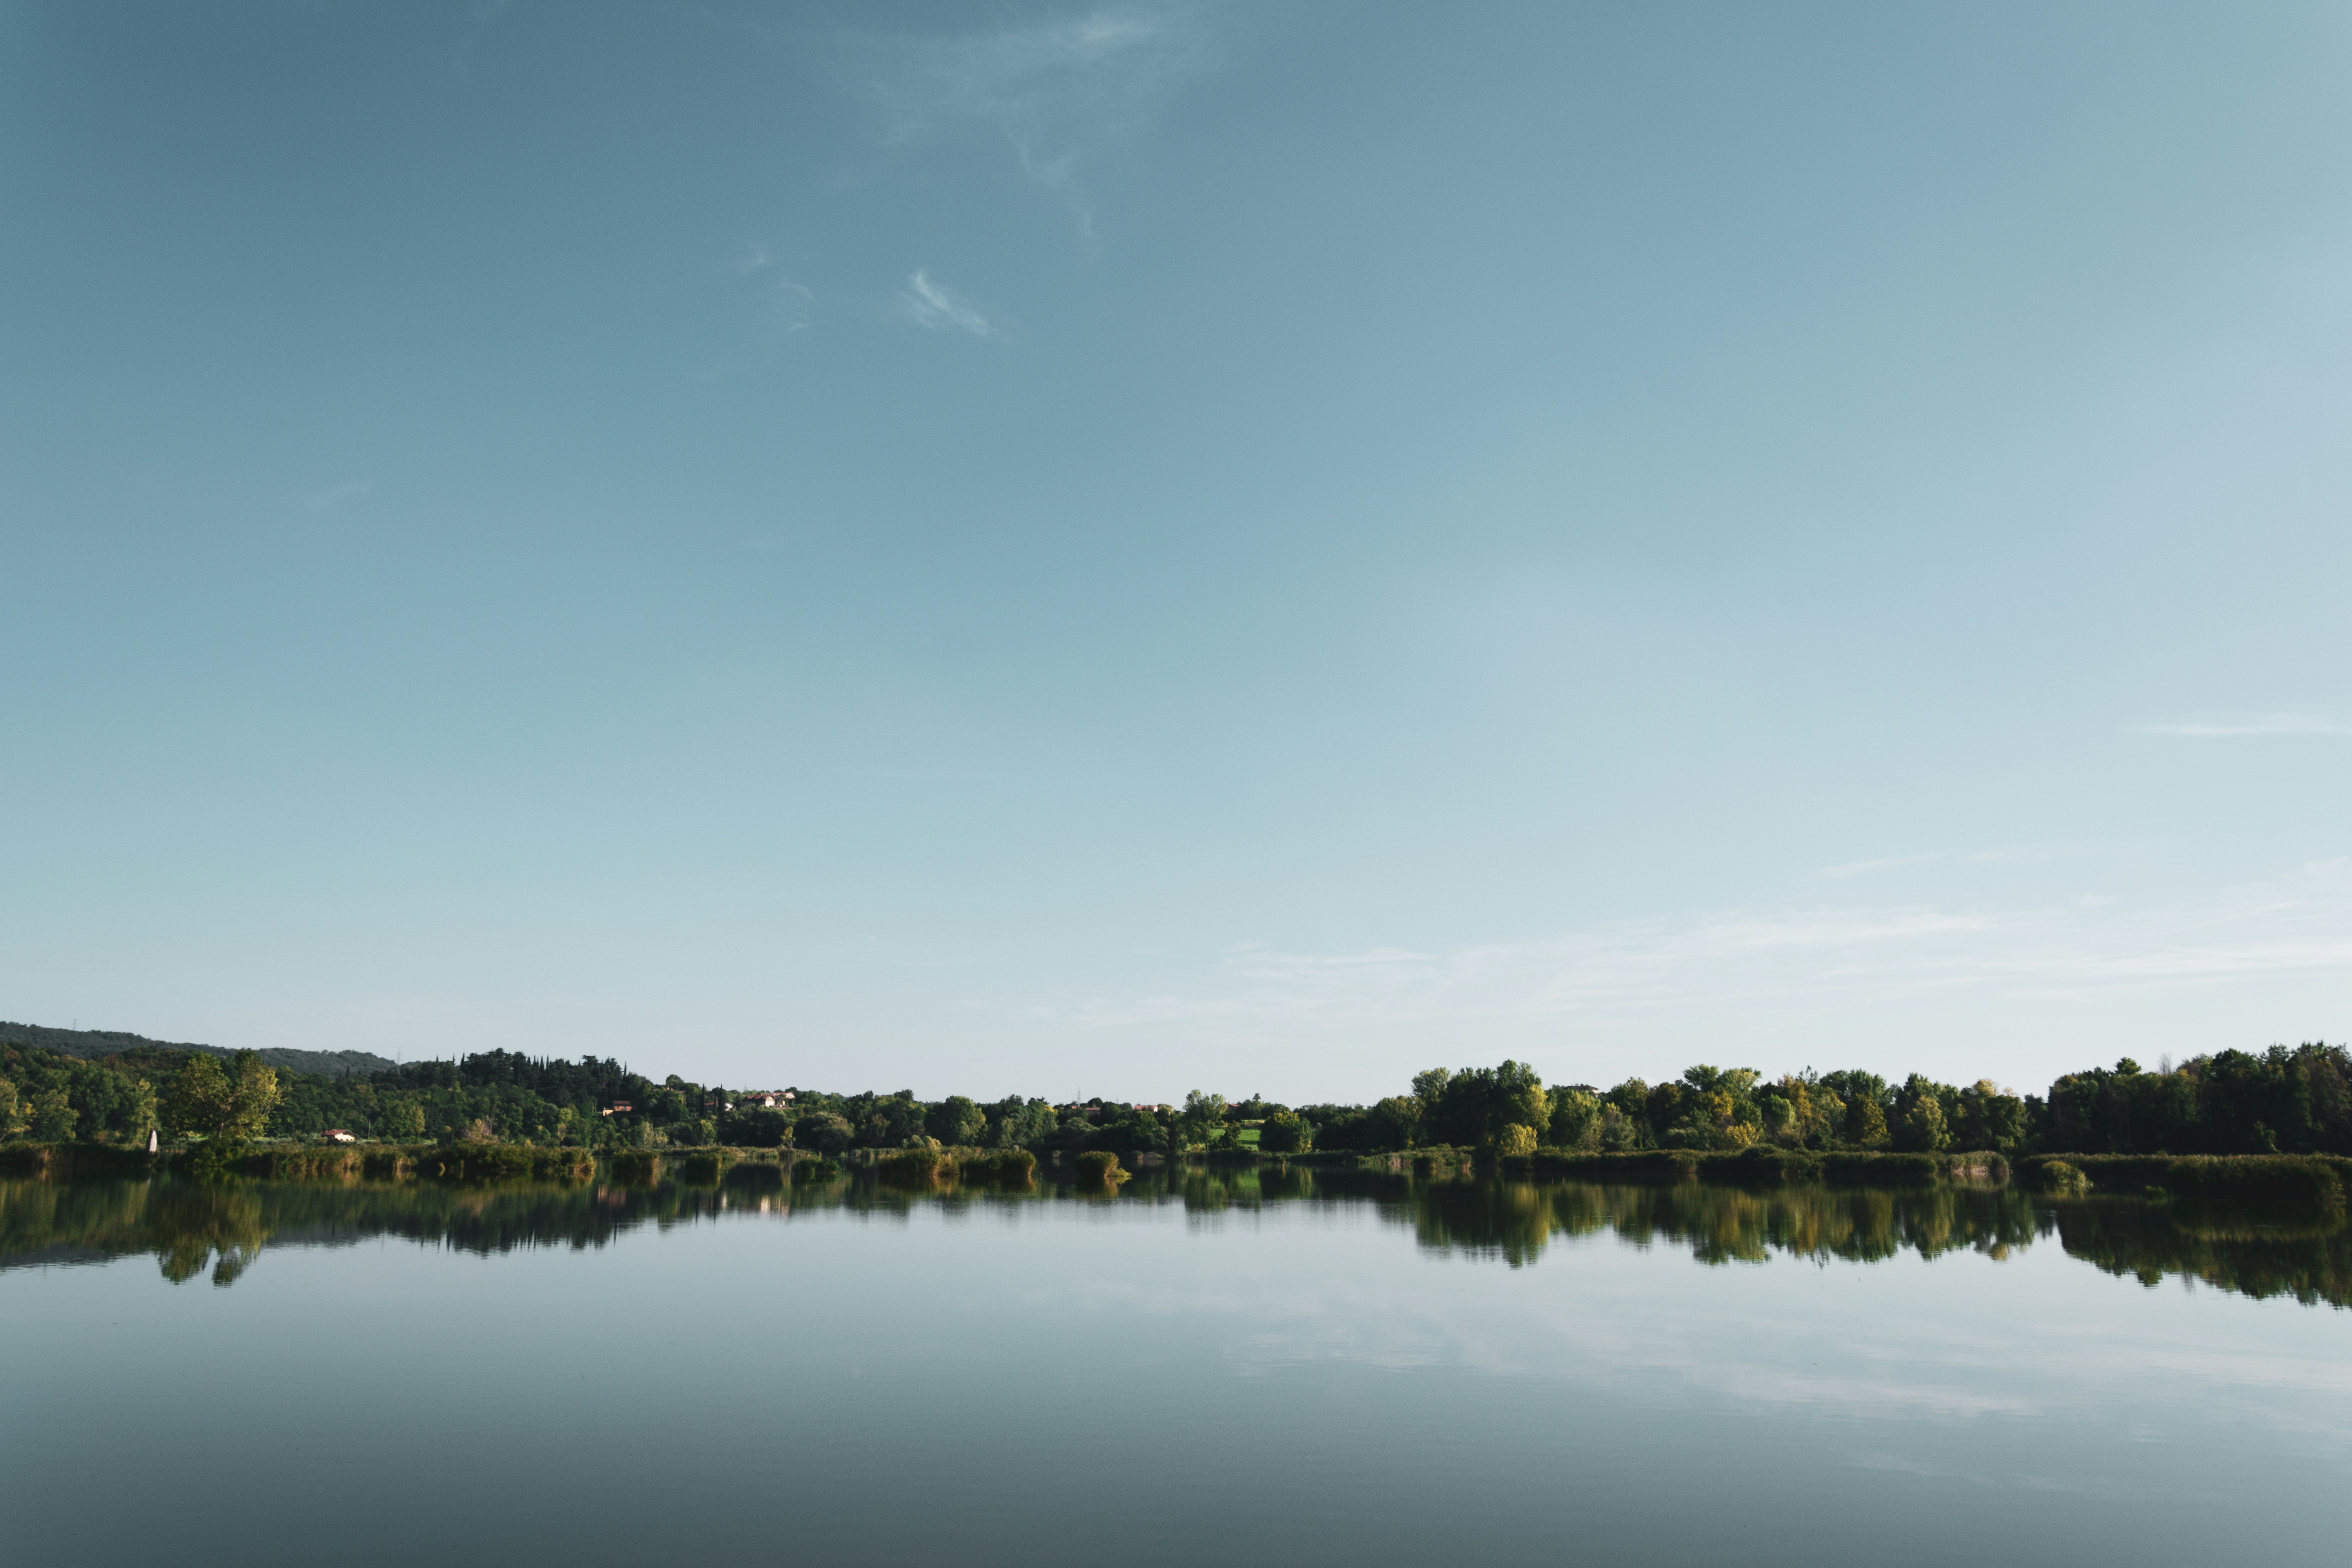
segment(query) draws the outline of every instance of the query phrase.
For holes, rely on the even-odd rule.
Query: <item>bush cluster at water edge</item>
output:
[[[2026,1184],[2043,1192],[2104,1191],[2132,1195],[2154,1190],[2184,1199],[2236,1202],[2281,1202],[2336,1208],[2346,1204],[2346,1177],[2352,1173],[2352,1160],[2326,1156],[2183,1156],[2074,1153],[2063,1157],[2029,1156],[2019,1163]]]
[[[1130,1173],[1121,1167],[1116,1153],[1108,1151],[1087,1151],[1077,1155],[1075,1163],[1077,1178],[1081,1183],[1114,1185],[1130,1179]]]
[[[874,1169],[883,1179],[907,1184],[933,1184],[946,1181],[958,1181],[1018,1184],[1031,1180],[1037,1160],[1029,1151],[919,1146],[880,1154],[874,1160]]]
[[[1706,1180],[1753,1185],[1811,1182],[1847,1183],[1879,1186],[1924,1184],[1944,1179],[2007,1180],[2009,1160],[1995,1152],[1927,1154],[1845,1151],[1817,1152],[1759,1146],[1727,1152],[1678,1149],[1612,1152],[1544,1149],[1521,1158],[1506,1158],[1499,1163],[1507,1172],[1609,1181]]]

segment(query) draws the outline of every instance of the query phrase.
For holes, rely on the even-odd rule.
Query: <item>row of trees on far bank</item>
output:
[[[278,1073],[247,1050],[227,1058],[202,1052],[152,1051],[144,1061],[84,1060],[42,1047],[6,1049],[0,1062],[0,1136],[44,1142],[133,1142],[146,1140],[151,1131],[240,1141],[262,1135],[282,1097]]]
[[[1754,1068],[1694,1066],[1675,1079],[1654,1085],[1635,1077],[1605,1090],[1582,1085],[1546,1090],[1531,1068],[1507,1061],[1499,1068],[1416,1074],[1410,1092],[1332,1119],[1319,1130],[1326,1146],[1398,1148],[1444,1142],[1518,1154],[1540,1146],[1595,1151],[1672,1148],[1726,1151],[1764,1144],[1817,1150],[1971,1151],[2144,1153],[2352,1152],[2352,1058],[2342,1046],[2307,1044],[2254,1054],[2231,1049],[2150,1072],[2132,1059],[2058,1078],[2046,1097],[2016,1094],[1986,1079],[1960,1087],[1912,1074],[1898,1084],[1862,1069],[1788,1074],[1769,1081]]]
[[[1440,1146],[1515,1155],[1545,1147],[1598,1151],[1677,1148],[1731,1150],[1760,1144],[1809,1149],[2174,1153],[2352,1152],[2352,1061],[2342,1046],[2310,1044],[2258,1054],[2229,1050],[2151,1072],[2130,1060],[2058,1078],[2046,1096],[2019,1095],[1984,1079],[1963,1087],[1912,1075],[1896,1083],[1860,1069],[1765,1076],[1754,1068],[1695,1066],[1665,1082],[1549,1088],[1522,1063],[1417,1073],[1405,1092],[1369,1104],[1286,1105],[1193,1091],[1181,1106],[1089,1100],[1055,1104],[1035,1097],[918,1099],[913,1091],[840,1093],[796,1089],[782,1104],[756,1104],[750,1093],[670,1077],[657,1082],[610,1059],[552,1060],[498,1050],[339,1079],[272,1070],[247,1052],[228,1058],[155,1047],[86,1061],[41,1047],[0,1047],[0,1138],[142,1142],[152,1130],[217,1139],[318,1135],[340,1128],[369,1142],[476,1141],[603,1148],[788,1144],[820,1154],[933,1144],[1066,1153],[1388,1152]]]

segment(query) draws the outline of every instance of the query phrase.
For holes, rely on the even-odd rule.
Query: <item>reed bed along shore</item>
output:
[[[198,1145],[153,1152],[113,1144],[19,1144],[0,1148],[0,1173],[58,1177],[164,1173],[196,1176],[226,1175],[287,1180],[335,1179],[583,1179],[596,1173],[596,1155],[584,1149],[510,1144]]]
[[[2336,1207],[2345,1205],[2347,1178],[2352,1178],[2352,1159],[2329,1155],[2151,1156],[2104,1154],[2030,1155],[2019,1161],[2021,1177],[2037,1185],[2048,1186],[2042,1174],[2052,1165],[2063,1165],[2078,1173],[2090,1191],[2130,1194],[2154,1191],[2183,1199],[2303,1203]]]
[[[1676,1149],[1605,1152],[1547,1150],[1499,1163],[1517,1173],[1595,1179],[1708,1180],[1741,1184],[1785,1184],[1801,1182],[1888,1186],[1922,1185],[1946,1180],[2007,1181],[2011,1162],[2000,1152],[1918,1153],[1867,1152],[1820,1152],[1759,1146],[1736,1151],[1712,1152]]]
[[[1031,1151],[1019,1149],[941,1148],[918,1148],[882,1152],[872,1163],[880,1177],[902,1184],[934,1184],[952,1181],[1020,1185],[1033,1181],[1038,1159]]]
[[[1635,1184],[1704,1182],[1754,1187],[1809,1184],[1901,1188],[1956,1182],[2023,1186],[2046,1193],[2343,1205],[2352,1181],[2352,1159],[2329,1155],[2149,1155],[2044,1153],[2011,1158],[1998,1152],[1816,1152],[1759,1147],[1724,1152],[1679,1149],[1610,1152],[1547,1149],[1497,1159],[1454,1147],[1369,1153],[1340,1151],[1272,1156],[1227,1151],[1186,1163],[1409,1171],[1430,1176],[1466,1176],[1487,1171],[1515,1179]],[[607,1152],[503,1143],[196,1145],[157,1152],[108,1143],[18,1143],[0,1147],[0,1173],[62,1178],[157,1173],[293,1180],[583,1181],[600,1175],[630,1185],[748,1180],[780,1184],[839,1176],[846,1165],[890,1184],[923,1188],[960,1184],[1027,1186],[1034,1181],[1040,1162],[1029,1150],[945,1147],[850,1151],[840,1162],[802,1150],[712,1147]],[[1129,1174],[1108,1151],[1082,1152],[1058,1167],[1081,1183],[1116,1184]]]

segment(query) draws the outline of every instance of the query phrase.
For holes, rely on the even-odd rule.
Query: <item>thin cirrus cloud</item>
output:
[[[2338,736],[2352,734],[2352,728],[2317,715],[2303,713],[2267,713],[2221,717],[2204,720],[2142,725],[2142,732],[2155,735],[2198,739],[2290,736]]]
[[[1014,153],[1026,177],[1062,198],[1087,236],[1092,235],[1092,214],[1077,185],[1077,167],[1087,155],[1136,130],[1207,58],[1213,29],[1207,6],[1163,5],[1101,7],[1079,16],[950,38],[862,40],[851,49],[857,90],[884,111],[887,141],[903,145],[976,126],[1001,136]]]
[[[765,324],[773,331],[787,335],[807,329],[814,318],[817,297],[813,289],[782,273],[772,250],[763,242],[748,241],[720,266],[723,271],[739,279],[757,279],[762,290],[761,309]]]
[[[788,334],[803,331],[810,325],[814,312],[815,296],[812,289],[790,279],[779,276],[774,281],[764,300],[765,318],[769,325],[778,331]]]
[[[984,339],[1000,335],[997,328],[976,308],[929,277],[927,270],[919,268],[909,276],[907,288],[898,295],[901,314],[913,324],[933,330],[959,331]]]
[[[770,327],[787,334],[805,330],[814,319],[818,297],[813,289],[780,271],[773,255],[762,243],[749,242],[721,264],[723,271],[737,278],[757,280],[763,290],[763,310]],[[969,300],[929,276],[927,268],[919,268],[907,279],[906,287],[892,297],[897,314],[903,321],[926,329],[958,331],[983,339],[1002,336],[1002,329]]]
[[[737,276],[748,277],[761,273],[775,265],[775,258],[768,245],[755,240],[746,242],[722,264],[723,270]]]
[[[1969,851],[1940,851],[1901,856],[1874,858],[1819,868],[1806,875],[1811,880],[1839,881],[1931,866],[2030,864],[2135,852],[2130,847],[2056,844],[2014,846]]]
[[[1520,1024],[1562,1037],[1631,1025],[1653,1030],[1681,1011],[1732,1011],[1755,1028],[1777,1015],[1802,1016],[1823,1005],[1925,1008],[1970,994],[2042,1002],[2189,984],[2254,982],[2352,968],[2352,865],[2326,861],[2195,905],[2155,906],[2083,899],[2032,906],[1941,908],[1927,905],[1734,910],[1685,919],[1613,921],[1540,938],[1435,951],[1397,949],[1333,953],[1236,950],[1188,987],[1148,996],[1097,997],[1034,1010],[1097,1031],[1183,1025],[1231,1037],[1274,1039],[1396,1028],[1432,1035]]]

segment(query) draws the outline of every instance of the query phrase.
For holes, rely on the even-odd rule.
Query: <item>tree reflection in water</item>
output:
[[[1713,1266],[1784,1257],[1869,1264],[1909,1251],[1927,1257],[1964,1249],[2000,1258],[2053,1235],[2067,1254],[2148,1284],[2184,1276],[2246,1295],[2352,1306],[2352,1237],[2340,1212],[2212,1207],[2120,1198],[2055,1199],[2010,1187],[1950,1185],[1899,1190],[1603,1184],[1295,1167],[1186,1166],[1149,1168],[1115,1193],[1080,1187],[1045,1169],[1035,1183],[907,1187],[854,1175],[794,1184],[774,1164],[699,1169],[583,1184],[325,1183],[68,1179],[0,1181],[0,1268],[80,1264],[146,1253],[175,1284],[209,1270],[216,1287],[234,1283],[267,1246],[341,1247],[387,1235],[485,1256],[537,1247],[598,1247],[628,1231],[739,1216],[782,1219],[822,1210],[887,1222],[926,1209],[1067,1202],[1180,1206],[1195,1224],[1292,1204],[1367,1206],[1429,1248],[1522,1267],[1540,1258],[1556,1239],[1611,1235],[1635,1247],[1673,1244]]]

